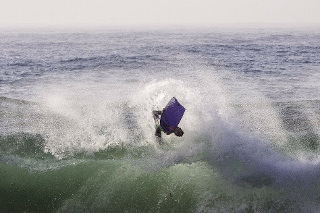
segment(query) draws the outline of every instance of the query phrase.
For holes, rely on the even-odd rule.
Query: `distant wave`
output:
[[[125,67],[135,68],[143,66],[157,62],[161,62],[165,60],[162,57],[153,55],[142,55],[128,56],[124,56],[116,54],[114,54],[107,56],[85,57],[77,57],[69,59],[61,60],[60,62],[61,66],[65,66],[65,68],[68,68],[83,69],[87,68],[106,67],[126,68]]]
[[[26,61],[19,61],[11,63],[8,63],[7,66],[12,67],[26,67],[30,66],[30,67],[34,66],[39,67],[45,67],[46,65],[41,63],[40,61],[24,60]]]
[[[19,99],[4,97],[6,96],[0,96],[0,103],[3,102],[10,102],[16,104],[37,104],[34,102],[28,101]]]

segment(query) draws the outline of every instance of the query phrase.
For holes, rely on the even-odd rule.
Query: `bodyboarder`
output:
[[[152,111],[153,116],[155,123],[155,133],[156,139],[159,144],[162,144],[161,136],[161,132],[163,132],[168,135],[172,133],[179,137],[182,137],[184,133],[182,129],[181,128],[177,126],[181,119],[183,115],[185,110],[183,106],[178,102],[176,98],[173,97],[169,102],[167,106],[161,111],[157,110]]]

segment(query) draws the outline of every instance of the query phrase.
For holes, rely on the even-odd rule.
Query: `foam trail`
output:
[[[305,162],[289,156],[277,151],[268,141],[262,140],[257,137],[231,128],[222,123],[219,129],[219,133],[213,136],[213,143],[210,155],[210,162],[228,179],[234,183],[243,186],[247,185],[255,187],[260,187],[267,186],[280,189],[292,193],[296,196],[306,195],[305,199],[317,199],[317,194],[310,194],[310,191],[316,190],[320,176],[320,166],[318,162],[311,161]]]
[[[196,123],[198,117],[200,126],[197,132],[198,136],[202,135],[212,143],[201,148],[203,152],[209,146],[211,150],[209,154],[209,161],[220,169],[221,173],[234,182],[241,185],[246,184],[254,186],[270,186],[295,192],[297,194],[304,192],[311,197],[310,193],[318,184],[318,180],[320,177],[318,157],[314,157],[308,160],[297,157],[284,152],[282,148],[288,143],[288,133],[283,126],[280,113],[275,107],[264,95],[257,92],[247,84],[240,84],[247,92],[247,98],[241,99],[245,104],[240,105],[236,103],[237,99],[236,94],[229,93],[228,86],[221,80],[230,72],[220,73],[218,78],[216,71],[216,75],[199,75],[198,80],[202,83],[197,86],[198,90],[192,103],[196,103],[197,106],[194,112],[189,113],[193,116],[190,123]],[[313,126],[317,127],[315,119],[318,116],[313,116],[314,120],[309,118]],[[228,78],[240,78],[233,74]],[[309,112],[309,115],[314,115],[318,113],[314,113]],[[196,97],[201,93],[200,100]],[[240,113],[238,108],[241,108]]]

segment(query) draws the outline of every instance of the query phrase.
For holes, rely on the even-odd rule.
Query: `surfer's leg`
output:
[[[161,138],[161,131],[160,127],[157,127],[156,129],[155,136]]]
[[[155,126],[156,132],[155,130],[156,141],[160,144],[162,144],[161,133],[161,129],[159,125],[160,117],[162,113],[162,111],[152,111],[153,117],[155,122]]]
[[[156,128],[155,137],[156,135],[156,141],[160,144],[162,144],[161,134],[161,130],[159,126]]]
[[[156,137],[156,142],[161,145],[164,143],[165,142],[163,142],[161,137]]]

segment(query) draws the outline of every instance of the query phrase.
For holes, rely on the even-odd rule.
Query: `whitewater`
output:
[[[320,28],[217,28],[198,29],[104,29],[67,31],[54,29],[38,30],[0,30],[0,212],[320,212],[320,201]],[[164,135],[162,146],[156,142],[152,110],[162,109],[173,96],[187,109],[179,125],[185,133],[182,138]]]

